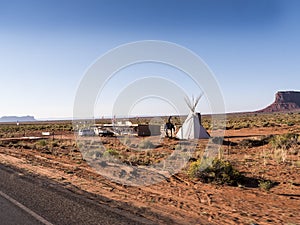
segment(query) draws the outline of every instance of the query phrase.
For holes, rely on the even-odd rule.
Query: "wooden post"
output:
[[[228,136],[228,156],[230,153],[230,141]]]

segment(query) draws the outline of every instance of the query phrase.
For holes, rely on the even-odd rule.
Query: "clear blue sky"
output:
[[[74,98],[80,81],[87,69],[96,59],[107,51],[121,44],[134,41],[153,39],[173,42],[186,47],[198,54],[208,65],[215,75],[223,93],[227,112],[259,110],[273,101],[275,92],[279,90],[299,90],[300,56],[300,1],[294,0],[161,0],[134,0],[62,1],[0,0],[0,89],[1,99],[0,116],[11,115],[32,115],[38,118],[53,118],[72,117]],[[104,98],[108,101],[101,103],[96,114],[109,114],[109,98]],[[111,88],[127,84],[118,81],[118,85],[111,84]],[[204,107],[201,111],[201,103],[199,111],[210,112]],[[144,70],[143,77],[148,72]]]

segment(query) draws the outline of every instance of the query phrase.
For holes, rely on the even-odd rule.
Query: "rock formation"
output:
[[[300,111],[300,92],[294,91],[279,91],[281,92],[277,92],[275,96],[275,101],[270,105],[264,109],[257,111],[260,112],[264,112],[266,113],[271,112],[275,112]]]
[[[32,116],[19,116],[21,117],[15,116],[4,116],[0,118],[0,122],[18,122],[16,121],[20,122],[31,121],[36,121],[36,119]]]

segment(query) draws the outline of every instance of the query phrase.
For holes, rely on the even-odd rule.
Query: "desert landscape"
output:
[[[24,174],[41,177],[46,181],[83,196],[97,203],[102,204],[134,214],[147,219],[155,224],[278,224],[294,225],[299,224],[300,190],[300,111],[262,112],[228,114],[225,135],[218,154],[212,165],[205,170],[199,170],[204,150],[209,141],[216,142],[221,140],[217,137],[197,140],[196,147],[186,166],[182,170],[158,183],[146,186],[131,186],[114,182],[104,177],[91,167],[84,158],[73,130],[72,121],[21,122],[18,126],[14,123],[1,123],[0,128],[0,163],[17,170]],[[128,143],[125,147],[122,140],[115,137],[102,137],[96,136],[89,140],[94,146],[101,142],[106,150],[100,154],[117,158],[126,164],[134,166],[139,165],[149,165],[162,161],[176,150],[179,140],[172,138],[164,137],[158,146],[142,136],[137,138],[137,143]],[[203,125],[209,132],[211,119],[210,115],[203,115],[202,120]],[[51,135],[36,139],[23,137],[40,137],[42,132],[50,132]],[[139,118],[139,123],[147,123],[148,118]],[[137,144],[143,151],[134,151]],[[96,123],[103,123],[108,122],[100,120]]]
[[[271,0],[147,0],[99,0],[85,1],[81,0],[11,1],[0,0],[0,78],[1,103],[0,118],[0,225],[172,225],[300,225],[300,91],[299,84],[300,0]]]

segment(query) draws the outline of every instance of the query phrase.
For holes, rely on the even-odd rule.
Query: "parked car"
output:
[[[81,129],[78,131],[78,135],[81,136],[95,136],[95,134],[94,130],[88,129]]]

